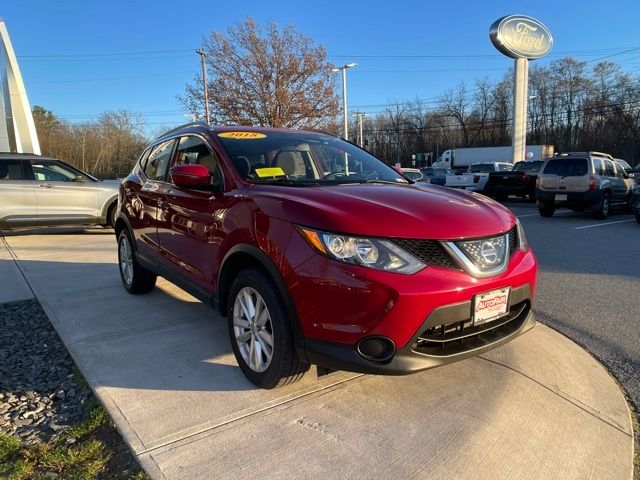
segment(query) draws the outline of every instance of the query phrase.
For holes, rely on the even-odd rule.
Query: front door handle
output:
[[[52,184],[48,183],[43,183],[39,185],[42,188],[52,188],[53,186]]]

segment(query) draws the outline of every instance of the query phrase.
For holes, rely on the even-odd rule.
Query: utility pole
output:
[[[205,108],[205,116],[207,124],[211,123],[210,122],[209,104],[208,93],[207,80],[206,63],[206,52],[201,49],[196,49],[196,54],[200,55],[201,61],[202,74],[203,82],[204,104]]]
[[[363,119],[364,117],[369,116],[369,114],[362,112],[356,111],[358,112],[353,112],[352,115],[356,117],[358,129],[359,133],[357,141],[358,147],[359,145],[362,149],[364,147],[363,128]]]

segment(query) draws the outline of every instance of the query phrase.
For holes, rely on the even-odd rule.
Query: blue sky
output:
[[[280,24],[292,24],[327,48],[332,62],[339,64],[355,61],[360,66],[349,71],[349,107],[372,112],[382,111],[384,104],[394,100],[432,99],[464,80],[471,85],[479,77],[488,76],[491,81],[498,81],[512,62],[495,50],[488,38],[489,25],[498,17],[512,13],[528,14],[544,22],[554,35],[554,48],[550,56],[537,62],[546,63],[563,53],[585,60],[592,60],[640,46],[637,22],[640,15],[640,4],[637,0],[621,1],[439,1],[338,1],[306,2],[285,0],[224,2],[200,0],[196,2],[115,0],[104,2],[61,0],[4,0],[0,13],[9,30],[32,105],[42,105],[69,121],[90,120],[105,110],[127,109],[143,113],[150,132],[162,125],[172,126],[186,121],[176,98],[199,70],[199,58],[193,51],[210,31],[224,31],[230,25],[251,15],[260,22],[272,20]],[[611,57],[630,72],[640,72],[640,49]],[[447,58],[399,58],[402,56],[451,56]]]

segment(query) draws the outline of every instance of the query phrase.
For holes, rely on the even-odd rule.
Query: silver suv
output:
[[[101,181],[63,162],[50,158],[29,154],[0,153],[0,229],[23,227],[65,225],[100,225],[109,226],[115,223],[116,205],[120,181]]]
[[[612,205],[621,205],[629,208],[633,180],[629,177],[620,163],[615,161],[609,154],[594,152],[573,152],[554,156],[548,159],[541,170],[536,185],[537,203],[540,215],[544,217],[552,217],[557,207],[565,207],[577,212],[588,210],[598,219],[607,219]]]

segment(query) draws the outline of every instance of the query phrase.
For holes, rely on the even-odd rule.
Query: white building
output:
[[[40,154],[40,148],[26,91],[7,29],[2,19],[0,19],[0,152],[31,153]]]

